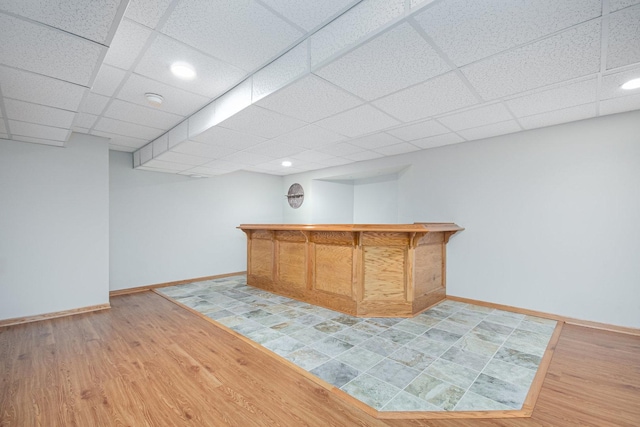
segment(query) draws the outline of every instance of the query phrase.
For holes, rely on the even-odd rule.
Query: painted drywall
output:
[[[180,175],[133,170],[131,153],[110,152],[110,290],[117,290],[246,270],[246,238],[244,233],[235,228],[242,223],[282,223],[282,177],[243,172],[202,179],[195,179]]]
[[[64,148],[5,140],[0,140],[0,319],[6,319],[52,313],[108,303],[109,243],[108,141],[102,138],[73,134]]]
[[[307,183],[316,179],[360,173],[402,165],[411,165],[398,179],[398,223],[410,223],[416,221],[453,221],[467,229],[451,238],[448,247],[448,294],[546,312],[587,320],[640,328],[640,148],[640,111],[636,111],[427,150],[403,155],[285,177],[282,183],[286,189],[291,182]],[[286,222],[304,222],[306,213],[289,210],[285,215]]]
[[[313,205],[311,211],[311,223],[320,224],[350,223],[353,222],[354,199],[354,188],[352,182],[340,182],[317,180],[311,181],[312,196],[308,199],[313,201]]]
[[[398,178],[397,174],[393,174],[355,180],[353,184],[354,192],[354,210],[353,223],[398,223],[398,207],[397,203],[398,195]]]

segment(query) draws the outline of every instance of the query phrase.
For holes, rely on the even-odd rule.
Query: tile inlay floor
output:
[[[556,321],[447,300],[413,318],[359,318],[273,294],[247,285],[245,275],[156,289],[161,293],[197,311],[274,352],[379,411],[459,411],[516,410],[521,408],[556,325]]]

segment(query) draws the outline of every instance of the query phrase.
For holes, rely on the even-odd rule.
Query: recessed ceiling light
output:
[[[637,89],[640,88],[640,78],[636,78],[631,80],[630,80],[625,83],[621,86],[622,89],[627,90]]]
[[[288,167],[292,166],[292,162],[290,161],[283,161],[281,164],[283,165],[281,166]]]
[[[153,93],[145,93],[145,97],[150,104],[155,106],[159,106],[161,105],[163,101],[163,97],[161,95]]]
[[[174,75],[182,79],[186,80],[190,80],[196,78],[196,73],[191,65],[183,62],[176,62],[171,65],[171,70]]]

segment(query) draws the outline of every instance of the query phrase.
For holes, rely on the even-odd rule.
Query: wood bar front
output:
[[[463,229],[452,223],[418,223],[412,224],[281,225],[271,224],[243,224],[239,226],[247,235],[247,284],[275,293],[356,316],[377,317],[411,317],[446,297],[446,245],[451,235]]]

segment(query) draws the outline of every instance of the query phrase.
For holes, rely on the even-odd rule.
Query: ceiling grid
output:
[[[507,0],[333,0],[244,0],[234,3],[223,0],[107,0],[90,4],[71,0],[7,0],[0,3],[0,137],[62,147],[72,131],[110,138],[110,149],[133,152],[135,168],[188,175],[212,176],[242,170],[282,175],[379,158],[621,112],[640,109],[640,93],[619,88],[627,80],[640,77],[640,0],[540,0],[532,3]],[[192,80],[180,80],[168,70],[175,61],[188,62],[197,74]],[[145,93],[162,95],[162,105],[149,105]],[[283,168],[284,159],[294,164]]]

